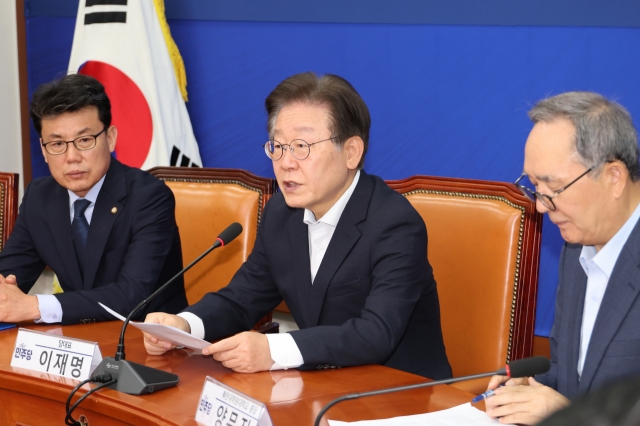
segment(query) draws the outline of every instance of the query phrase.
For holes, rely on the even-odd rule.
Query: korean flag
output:
[[[130,166],[146,169],[156,166],[170,165],[200,167],[202,163],[185,104],[186,98],[186,81],[183,62],[179,52],[171,37],[165,17],[163,0],[80,0],[68,73],[79,73],[93,76],[104,85],[112,106],[113,123],[118,129],[118,138],[115,154],[120,161]]]

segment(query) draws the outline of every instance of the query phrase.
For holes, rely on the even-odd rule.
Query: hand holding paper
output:
[[[145,324],[155,324],[180,330],[190,334],[190,326],[186,320],[180,316],[159,312],[155,312],[147,315],[145,319]],[[153,355],[161,355],[169,350],[174,349],[177,345],[170,341],[168,341],[164,338],[155,334],[151,334],[144,332],[144,344],[148,354]]]
[[[209,346],[209,342],[199,339],[184,331],[178,328],[158,323],[145,323],[130,321],[131,325],[143,331],[145,334],[161,341],[167,342],[174,346],[182,346],[201,351],[203,349]],[[108,307],[100,303],[102,307],[114,316],[122,321],[126,318],[119,314]],[[160,354],[171,348],[166,348],[160,352],[156,353],[149,352],[152,354]],[[145,336],[145,346],[149,349],[147,346],[147,336]],[[159,346],[157,349],[161,349]],[[174,317],[174,315],[169,316]]]

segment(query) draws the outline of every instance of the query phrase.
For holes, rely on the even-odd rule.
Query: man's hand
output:
[[[0,274],[0,284],[9,284],[18,286],[17,285],[17,280],[15,276],[16,275],[11,274],[6,277],[6,278]]]
[[[188,333],[191,331],[189,324],[185,319],[179,316],[160,312],[155,312],[147,315],[145,319],[145,323],[152,323],[161,324],[177,328]],[[143,333],[144,339],[144,345],[149,355],[161,355],[175,347],[175,345],[165,341],[160,340],[146,333]]]
[[[15,275],[8,275],[6,278],[0,274],[0,322],[18,322],[30,320],[36,320],[40,318],[40,314],[37,297],[28,295],[21,291],[17,285],[17,281]]]
[[[495,394],[485,400],[486,412],[490,417],[497,418],[502,423],[515,423],[529,425],[536,424],[554,412],[568,405],[569,400],[551,388],[538,383],[534,378],[528,378],[525,385],[506,382],[505,386],[495,389]],[[490,386],[495,382],[491,379]]]
[[[524,385],[528,385],[528,378],[510,378],[506,376],[494,375],[491,379],[488,385],[487,390],[494,390],[502,384],[509,386]]]
[[[250,373],[269,370],[275,362],[271,358],[268,340],[265,335],[255,332],[244,332],[236,335],[213,344],[202,351],[204,355],[212,354],[214,359],[221,362],[224,366],[237,372]]]

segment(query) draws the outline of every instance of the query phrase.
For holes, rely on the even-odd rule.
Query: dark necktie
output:
[[[82,275],[84,275],[84,265],[86,244],[89,228],[89,224],[84,213],[91,203],[90,201],[83,199],[79,199],[74,202],[74,217],[72,223],[72,232],[74,247]]]

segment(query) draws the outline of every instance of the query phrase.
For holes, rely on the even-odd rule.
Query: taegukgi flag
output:
[[[68,73],[79,73],[93,76],[103,84],[111,102],[113,123],[118,129],[118,139],[115,150],[116,157],[125,164],[144,169],[162,165],[192,166],[201,167],[202,163],[185,104],[186,98],[186,81],[182,59],[169,31],[164,12],[164,0],[80,0]]]

